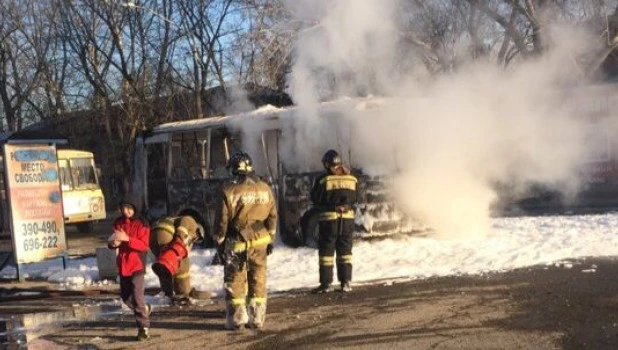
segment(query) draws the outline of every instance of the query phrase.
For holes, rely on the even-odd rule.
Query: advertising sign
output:
[[[17,264],[32,262],[36,262],[63,255],[67,249],[63,216],[62,199],[58,171],[56,149],[54,144],[4,144],[5,171],[6,181],[8,188],[11,212],[11,221],[13,244]]]

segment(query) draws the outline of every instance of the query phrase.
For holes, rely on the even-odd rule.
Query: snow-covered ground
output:
[[[567,269],[570,265],[562,261],[571,258],[611,256],[618,256],[618,212],[598,215],[558,216],[503,218],[494,219],[492,234],[486,237],[463,238],[456,240],[440,240],[430,237],[414,237],[408,236],[369,242],[357,241],[354,247],[353,285],[378,280],[401,280],[422,279],[427,277],[469,274],[480,274],[493,271],[504,271],[539,264],[563,264]],[[317,250],[309,248],[289,248],[278,242],[273,253],[268,260],[268,287],[270,292],[279,292],[299,288],[315,287],[318,282],[318,259]],[[27,278],[43,278],[69,289],[78,289],[93,285],[115,283],[100,280],[95,258],[69,260],[67,269],[63,271],[60,259],[25,265],[24,270]],[[198,290],[211,292],[216,295],[222,295],[223,270],[221,266],[209,266],[215,250],[194,249],[191,253],[191,281]],[[158,279],[148,267],[146,279],[147,287],[158,287]],[[0,277],[15,277],[15,269],[10,267],[0,271]],[[585,267],[587,272],[593,272],[595,266]]]

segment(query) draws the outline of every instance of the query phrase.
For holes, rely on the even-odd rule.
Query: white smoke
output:
[[[316,24],[299,36],[296,61],[291,76],[291,94],[303,117],[287,147],[289,160],[302,168],[301,159],[319,164],[320,153],[331,147],[345,151],[338,143],[347,142],[352,149],[354,162],[366,171],[385,170],[395,179],[392,194],[401,208],[421,217],[441,235],[451,237],[486,234],[489,229],[490,206],[496,196],[495,183],[508,183],[518,190],[538,181],[573,195],[581,185],[577,173],[584,155],[585,120],[575,114],[576,108],[566,100],[563,86],[572,84],[577,75],[574,57],[589,49],[590,40],[581,31],[562,26],[552,32],[550,52],[518,64],[508,71],[489,62],[473,63],[459,68],[457,72],[428,82],[417,74],[400,74],[397,30],[393,27],[396,2],[367,0],[307,1],[290,0],[289,5],[293,13],[303,13],[301,20]],[[341,122],[322,115],[320,102],[330,98],[365,95],[376,92],[389,94],[386,104],[374,112],[362,113],[346,104],[340,111],[352,126],[342,132]],[[418,67],[408,71],[419,72]]]

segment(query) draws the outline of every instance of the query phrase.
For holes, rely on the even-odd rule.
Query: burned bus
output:
[[[402,119],[392,125],[384,118],[398,101],[370,97],[344,99],[307,106],[279,108],[268,106],[242,114],[162,124],[143,134],[137,141],[135,190],[142,194],[147,212],[153,219],[164,215],[190,214],[202,224],[207,232],[211,232],[219,200],[218,193],[229,175],[225,167],[230,155],[239,150],[249,153],[254,161],[256,172],[270,183],[277,196],[280,220],[279,230],[281,239],[290,246],[315,245],[317,221],[309,199],[309,192],[314,180],[322,171],[321,156],[328,149],[337,149],[359,178],[359,199],[356,208],[356,237],[374,237],[396,233],[425,232],[429,229],[420,222],[402,214],[393,201],[400,193],[388,193],[398,170],[415,166],[417,160],[405,153],[413,140],[399,138],[388,143],[370,142],[380,133],[388,135],[388,130],[375,130],[376,128],[409,130],[414,119]],[[549,191],[547,185],[527,186],[532,189],[525,193],[512,190],[509,181],[494,184],[497,199],[492,209],[496,215],[537,211],[543,208],[562,211],[570,210],[575,206],[583,208],[605,208],[618,206],[618,143],[611,137],[618,129],[614,115],[618,102],[614,84],[576,88],[564,95],[564,105],[575,120],[583,121],[579,130],[584,134],[575,176],[584,180],[577,198],[568,202]],[[418,116],[426,108],[409,112]],[[431,101],[414,100],[420,106]],[[376,168],[390,161],[385,170]],[[374,118],[372,123],[367,123],[368,118]],[[412,197],[416,193],[403,193]]]
[[[271,185],[277,198],[279,211],[279,234],[283,242],[291,246],[316,245],[317,220],[311,208],[309,193],[314,180],[323,170],[320,160],[323,152],[330,148],[338,149],[359,179],[359,200],[356,209],[356,236],[370,237],[410,230],[410,224],[388,199],[387,186],[380,176],[366,174],[355,161],[352,137],[354,129],[349,120],[370,112],[380,101],[371,99],[350,99],[318,105],[313,111],[302,111],[297,107],[278,108],[268,105],[254,111],[234,115],[167,123],[157,126],[141,135],[136,143],[134,191],[140,194],[144,200],[146,214],[153,220],[164,215],[191,215],[205,228],[206,237],[210,237],[220,199],[218,194],[229,175],[225,165],[234,152],[243,150],[252,157],[255,171]],[[318,120],[328,120],[320,125]]]

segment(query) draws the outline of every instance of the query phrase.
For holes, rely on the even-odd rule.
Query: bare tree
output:
[[[34,122],[57,117],[66,112],[70,106],[78,107],[79,100],[74,98],[72,91],[78,90],[72,75],[76,71],[70,64],[72,58],[69,54],[66,43],[60,35],[58,24],[60,20],[60,10],[57,1],[32,1],[32,12],[31,31],[33,35],[32,47],[40,64],[39,81],[38,87],[27,101],[28,107],[24,116]]]
[[[616,1],[606,1],[602,0],[591,2],[571,0],[466,0],[470,5],[483,13],[490,19],[499,25],[504,34],[504,40],[499,50],[498,59],[507,65],[516,54],[524,58],[544,52],[550,43],[548,30],[551,23],[559,21],[568,21],[574,23],[604,22],[603,20],[611,3]]]
[[[587,73],[589,76],[599,75],[601,67],[610,57],[618,55],[616,52],[618,48],[618,1],[600,1],[597,7],[594,7],[588,12],[598,25],[597,29],[604,44],[603,48],[595,56],[590,64]],[[613,11],[610,13],[604,12],[603,9],[609,8],[613,6]]]
[[[8,0],[0,3],[0,14],[1,18],[0,25],[0,98],[4,114],[4,124],[8,131],[16,131],[21,127],[24,109],[30,100],[34,92],[40,85],[40,77],[44,67],[43,57],[49,49],[48,43],[50,23],[43,13],[50,10],[45,3],[41,4],[35,1],[20,1]]]
[[[430,2],[419,0],[405,0],[400,2],[396,18],[402,47],[407,49],[402,53],[406,56],[399,61],[405,62],[415,58],[419,59],[431,75],[452,71],[458,67],[464,62],[489,57],[492,52],[492,47],[498,39],[494,33],[489,20],[477,9],[464,0],[439,0]]]
[[[551,44],[549,29],[553,23],[568,22],[577,25],[597,25],[606,22],[605,15],[617,4],[615,0],[601,0],[593,2],[585,2],[574,0],[438,0],[430,2],[418,0],[401,0],[397,18],[401,29],[402,43],[410,45],[415,56],[421,60],[431,74],[448,71],[458,67],[460,63],[489,57],[506,67],[518,59],[526,59],[544,52]]]
[[[165,11],[171,10],[171,2],[167,0],[154,0],[138,5],[127,6],[127,3],[92,0],[71,1],[65,0],[62,7],[62,29],[67,44],[78,59],[82,73],[91,88],[91,105],[101,119],[113,156],[109,158],[113,163],[108,165],[125,178],[124,191],[128,190],[132,164],[133,144],[137,133],[155,120],[156,113],[152,102],[153,96],[159,96],[164,86],[164,75],[168,70],[166,66],[170,63],[168,55],[171,37],[171,20],[157,12],[160,6]]]
[[[204,110],[203,102],[206,89],[217,84],[225,89],[226,84],[224,54],[226,48],[225,37],[232,32],[239,30],[240,23],[235,23],[230,18],[236,10],[234,6],[237,2],[233,0],[180,0],[176,2],[180,9],[181,17],[177,23],[184,31],[192,58],[191,62],[192,66],[187,69],[191,74],[191,81],[185,81],[184,85],[193,92],[195,107],[195,116],[201,118],[211,113]]]
[[[243,23],[245,23],[247,30],[236,32],[233,45],[226,54],[230,56],[228,60],[236,73],[235,78],[239,83],[248,82],[258,85],[264,86],[283,92],[287,87],[287,77],[291,70],[294,41],[298,33],[302,28],[302,24],[291,20],[291,17],[283,3],[279,0],[245,0],[243,9],[241,13]]]

